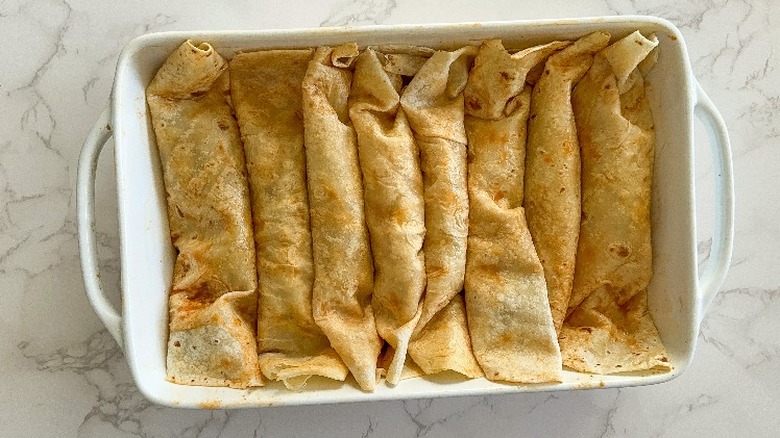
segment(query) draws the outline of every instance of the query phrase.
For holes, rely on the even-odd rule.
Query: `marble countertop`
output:
[[[327,0],[306,5],[301,2],[239,0],[222,4],[200,0],[161,2],[96,2],[85,0],[7,0],[0,2],[0,36],[3,42],[0,80],[0,435],[6,437],[82,437],[384,436],[771,436],[780,430],[780,252],[778,139],[780,132],[780,5],[770,0],[700,0],[694,1],[586,0],[575,2],[496,0],[487,1]],[[134,385],[123,354],[92,311],[83,289],[78,257],[74,190],[80,145],[109,97],[118,53],[132,37],[156,30],[247,29],[573,17],[616,14],[649,14],[666,18],[679,26],[686,40],[695,74],[724,116],[732,138],[737,203],[735,248],[729,275],[702,323],[696,355],[689,369],[673,382],[650,387],[535,394],[230,411],[191,411],[157,407],[143,398]],[[97,178],[98,240],[103,282],[119,303],[118,240],[112,144],[100,159]],[[702,129],[696,131],[699,250],[704,259],[709,252],[713,213],[710,157]]]

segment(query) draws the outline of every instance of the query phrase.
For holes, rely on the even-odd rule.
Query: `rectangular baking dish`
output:
[[[672,23],[655,17],[628,16],[559,20],[427,25],[352,27],[288,30],[154,33],[133,39],[120,55],[110,102],[85,142],[79,164],[78,187],[79,237],[85,287],[93,307],[123,350],[140,391],[153,402],[164,405],[197,408],[224,408],[331,403],[467,395],[476,395],[646,385],[673,380],[685,370],[692,358],[702,315],[723,282],[730,258],[733,234],[733,188],[729,140],[722,118],[694,79],[681,33]],[[165,367],[168,315],[167,299],[175,253],[170,241],[161,169],[145,99],[145,88],[167,55],[187,38],[208,42],[229,58],[236,50],[310,47],[356,41],[359,45],[414,44],[438,48],[452,48],[500,37],[508,48],[522,48],[556,39],[574,39],[596,30],[606,30],[617,39],[637,29],[646,34],[656,33],[660,41],[660,57],[649,78],[651,85],[649,95],[656,124],[657,138],[652,208],[654,275],[649,291],[649,308],[670,355],[672,371],[603,376],[565,371],[563,383],[526,385],[492,383],[484,379],[460,381],[446,375],[406,380],[393,388],[381,384],[373,394],[360,391],[356,386],[315,378],[300,392],[287,391],[279,384],[248,390],[175,385],[165,380]],[[99,284],[94,233],[94,174],[102,146],[114,135],[119,219],[122,307],[121,316],[107,301]],[[716,218],[712,254],[701,274],[697,268],[694,190],[694,113],[703,121],[709,132],[717,172],[715,180]]]

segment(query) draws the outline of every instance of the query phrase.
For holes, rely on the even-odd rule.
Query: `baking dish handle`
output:
[[[697,318],[701,321],[707,309],[718,292],[726,276],[731,259],[734,233],[734,195],[731,148],[727,129],[723,119],[719,112],[697,81],[696,101],[694,113],[703,124],[708,134],[712,149],[714,166],[715,223],[710,256],[698,279],[698,287],[702,297]]]
[[[100,279],[95,234],[95,216],[94,212],[95,196],[95,181],[98,159],[104,145],[112,135],[110,106],[106,106],[89,133],[83,145],[78,165],[77,188],[77,203],[79,247],[83,279],[88,298],[96,313],[118,344],[122,347],[121,322],[121,317],[104,295]]]

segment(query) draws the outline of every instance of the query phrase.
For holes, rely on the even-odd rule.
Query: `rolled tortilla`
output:
[[[532,48],[510,55],[497,39],[482,43],[465,89],[466,127],[469,149],[468,183],[469,197],[469,230],[465,282],[465,295],[469,330],[475,355],[488,379],[524,383],[561,381],[561,358],[548,300],[543,270],[535,251],[522,208],[524,153],[531,92],[526,83],[526,75],[530,69],[567,44],[556,42]]]
[[[574,89],[573,105],[582,153],[582,219],[573,287],[568,317],[564,324],[560,338],[565,365],[582,372],[605,373],[641,370],[657,366],[668,367],[668,358],[646,306],[646,289],[652,276],[650,204],[652,188],[654,149],[654,128],[642,74],[650,66],[641,64],[659,43],[653,34],[649,40],[636,31],[596,54],[591,69]]]
[[[422,295],[426,284],[424,257],[422,248],[425,230],[422,177],[418,157],[419,153],[405,114],[399,103],[402,76],[384,71],[378,52],[368,49],[357,58],[350,98],[350,115],[357,135],[359,156],[365,191],[366,216],[376,273],[372,300],[378,334],[393,347],[395,354],[387,369],[387,382],[393,385],[398,383],[405,362],[409,341],[420,316]]]
[[[313,374],[341,381],[347,377],[348,370],[312,316],[313,259],[305,165],[301,85],[313,53],[311,49],[263,51],[237,54],[230,63],[231,94],[243,140],[251,191],[259,286],[258,333],[257,338],[260,368],[266,378],[283,381],[289,389],[300,389]]]
[[[172,241],[177,253],[169,301],[170,327],[167,358],[167,380],[180,384],[245,388],[262,384],[258,363],[255,336],[257,304],[255,254],[250,215],[250,204],[243,153],[237,125],[227,100],[228,83],[225,60],[207,43],[196,45],[186,40],[164,63],[147,89],[147,98],[161,160],[168,204],[168,215]]]
[[[471,46],[454,52],[436,52],[406,87],[401,101],[410,123],[420,150],[424,185],[426,233],[424,245],[428,278],[422,316],[415,332],[419,333],[431,318],[462,290],[465,272],[466,250],[468,231],[468,200],[466,170],[466,135],[464,123],[463,94],[470,66],[477,49]]]
[[[608,45],[611,36],[604,32],[596,32],[581,38],[572,45],[553,55],[546,61],[544,71],[533,90],[528,128],[528,141],[526,158],[524,206],[528,224],[538,256],[544,269],[546,284],[555,327],[558,334],[565,317],[572,286],[579,233],[581,205],[580,198],[580,152],[571,100],[572,89],[590,67],[595,53]]]
[[[464,121],[463,92],[477,48],[471,45],[452,52],[440,51],[431,56],[404,90],[401,102],[408,118],[421,154],[424,188],[426,234],[424,242],[426,269],[428,279],[421,316],[414,333],[409,355],[428,373],[450,370],[472,377],[481,374],[473,354],[466,326],[465,307],[454,304],[435,326],[425,329],[442,310],[456,299],[464,284],[468,227],[468,208],[466,135]]]
[[[372,262],[364,210],[362,180],[359,166],[355,132],[349,121],[347,104],[353,73],[347,68],[334,67],[334,62],[339,65],[352,65],[348,58],[357,56],[357,45],[333,49],[325,47],[317,49],[305,75],[302,86],[305,145],[312,237],[314,268],[314,280],[312,303],[314,320],[326,335],[363,390],[373,390],[376,384],[377,360],[383,343],[377,334],[371,299],[374,283]]]

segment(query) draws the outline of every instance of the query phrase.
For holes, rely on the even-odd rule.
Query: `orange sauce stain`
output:
[[[221,406],[221,402],[218,400],[210,400],[199,403],[198,405],[200,409],[214,410],[219,409]]]

